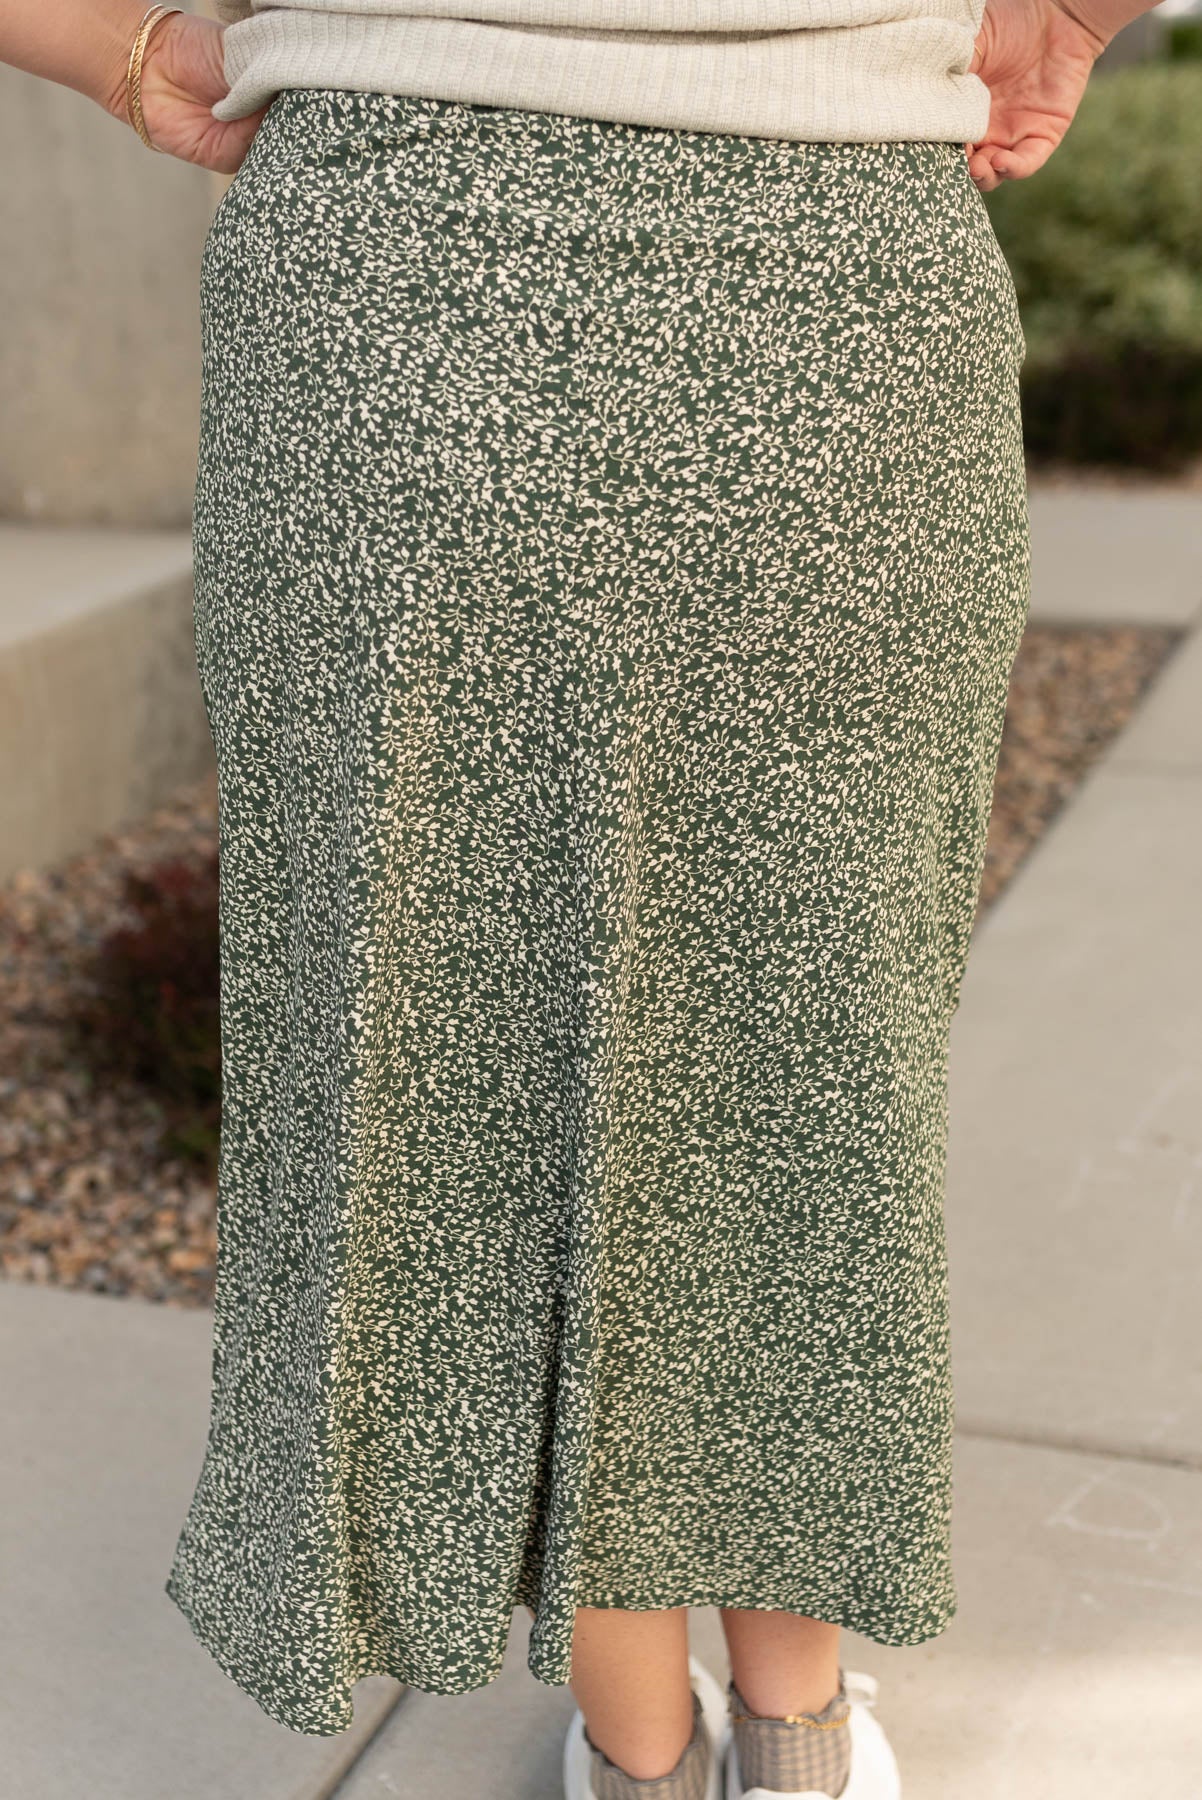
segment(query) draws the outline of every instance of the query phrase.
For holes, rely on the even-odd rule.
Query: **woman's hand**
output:
[[[1058,0],[987,0],[970,68],[990,89],[992,101],[986,137],[980,143],[966,145],[970,173],[982,193],[996,188],[1001,180],[1027,177],[1043,165],[1068,130],[1096,59],[1107,41],[1080,21]]]
[[[156,26],[144,51],[141,80],[141,103],[146,130],[156,147],[186,161],[220,173],[232,173],[239,167],[267,108],[228,123],[214,119],[209,108],[229,91],[223,72],[223,25],[181,12],[168,17]],[[104,102],[112,115],[128,123],[126,108],[126,67],[124,63]]]

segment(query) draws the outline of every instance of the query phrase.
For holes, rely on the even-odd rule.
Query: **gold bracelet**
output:
[[[141,79],[143,55],[150,36],[157,24],[166,16],[184,11],[181,7],[156,4],[150,6],[140,22],[131,48],[126,79],[126,109],[129,122],[147,147],[156,151],[160,148],[153,143],[147,131],[141,106]]]

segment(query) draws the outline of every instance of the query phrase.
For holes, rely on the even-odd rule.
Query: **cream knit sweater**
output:
[[[986,0],[217,0],[225,20],[225,73],[231,91],[211,108],[218,120],[244,117],[282,88],[348,88],[572,114],[644,125],[809,140],[929,139],[977,142],[985,135],[990,103],[989,89],[968,69]]]

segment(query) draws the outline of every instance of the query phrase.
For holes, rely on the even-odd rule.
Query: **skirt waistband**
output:
[[[411,195],[421,190],[445,206],[510,211],[526,219],[654,236],[715,234],[801,248],[813,229],[815,197],[868,234],[891,236],[938,228],[940,215],[985,206],[968,172],[964,146],[944,140],[806,141],[639,125],[567,114],[343,89],[286,89],[275,98],[247,156],[250,161],[267,152],[291,165],[317,157],[363,158]]]

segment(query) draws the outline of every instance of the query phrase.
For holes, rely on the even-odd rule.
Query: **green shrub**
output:
[[[1184,19],[1171,22],[1165,36],[1164,55],[1171,60],[1189,60],[1202,59],[1202,21],[1195,19]]]
[[[1036,459],[1082,462],[1124,462],[1167,471],[1202,453],[1202,65],[1182,59],[1136,65],[1094,77],[1063,142],[1034,177],[1002,185],[985,197],[991,218],[1015,280],[1028,350],[1022,376],[1024,424],[1029,454]]]

